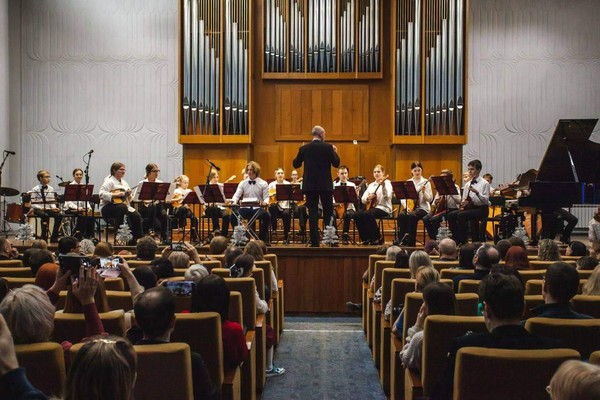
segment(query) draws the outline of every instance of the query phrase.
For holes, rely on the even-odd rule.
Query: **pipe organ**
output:
[[[465,48],[466,0],[398,0],[396,4],[395,59],[395,136],[425,135],[430,136],[464,135],[465,106],[465,76],[466,54]]]
[[[250,57],[249,46],[250,42],[249,29],[250,23],[249,0],[182,0],[181,65],[182,70],[181,111],[181,135],[249,135],[249,73]]]

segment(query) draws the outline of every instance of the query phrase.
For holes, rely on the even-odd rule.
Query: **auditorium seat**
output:
[[[447,269],[456,268],[460,265],[458,260],[454,261],[446,261],[432,260],[433,267],[440,272],[444,269]]]
[[[85,322],[83,313],[67,313],[57,312],[54,316],[54,331],[52,336],[53,340],[59,343],[66,341],[73,343],[78,343],[86,337],[85,326]],[[104,330],[108,333],[123,337],[125,336],[125,319],[123,310],[118,310],[98,314],[103,324]]]
[[[574,310],[580,313],[584,314],[589,315],[595,318],[600,318],[600,296],[596,295],[576,295],[571,301]]]
[[[369,254],[369,259],[367,267],[367,277],[368,281],[366,284],[363,282],[361,298],[362,304],[362,318],[363,330],[366,335],[370,327],[367,326],[371,318],[369,318],[371,312],[370,301],[368,294],[369,292],[369,284],[371,281],[374,272],[374,268],[375,262],[380,260],[385,261],[385,255]],[[370,347],[371,343],[370,338],[369,339],[367,335],[367,341]]]
[[[565,348],[569,348],[578,351],[582,359],[587,360],[591,353],[600,349],[600,319],[563,319],[551,318],[535,317],[527,320],[524,327],[530,332],[537,335],[557,339],[561,341]]]
[[[35,278],[33,277],[29,278],[17,277],[6,277],[4,278],[7,283],[9,289],[14,289],[19,288],[27,284],[31,284],[34,285],[35,283]]]
[[[478,294],[478,291],[481,280],[469,279],[463,279],[459,281],[458,293],[473,293]]]
[[[48,396],[60,397],[63,393],[66,380],[66,375],[64,355],[64,351],[62,347],[59,343],[51,342],[41,342],[43,343],[23,344],[15,345],[16,354],[20,366],[26,369],[27,376],[32,385]]]
[[[536,307],[545,303],[542,295],[526,295],[524,296],[525,300],[525,308],[523,318],[526,319],[530,317],[531,315],[531,310]]]
[[[23,264],[21,260],[15,259],[17,260],[0,260],[0,269],[3,268],[19,268],[23,267]]]
[[[34,278],[31,268],[25,267],[4,267],[0,269],[0,277],[7,278],[7,277],[12,278]]]
[[[467,347],[459,350],[456,360],[454,384],[454,399],[468,400],[475,399],[498,400],[514,399],[543,400],[549,399],[546,388],[555,372],[562,363],[567,360],[580,358],[576,351],[569,349],[531,350],[514,350]]]

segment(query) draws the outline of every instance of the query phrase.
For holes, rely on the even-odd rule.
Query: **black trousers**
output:
[[[348,234],[350,226],[350,222],[354,219],[356,218],[356,211],[354,210],[346,210],[341,217],[343,219],[343,226],[342,230],[343,234]],[[336,214],[340,212],[337,209],[335,214],[333,215],[339,219],[340,217],[340,216]],[[337,221],[336,224],[337,226]]]
[[[377,218],[383,218],[389,216],[387,212],[375,207],[368,210],[358,212],[355,217],[355,222],[359,232],[359,236],[362,241],[378,242],[382,237],[377,224]]]
[[[271,218],[269,213],[265,210],[261,208],[257,210],[250,208],[240,208],[239,213],[244,219],[249,220],[258,212],[257,218],[256,219],[260,221],[259,238],[264,241],[268,243],[268,231],[270,223]],[[230,221],[232,226],[233,227],[237,226],[238,222],[236,218],[232,217]]]
[[[447,220],[447,213],[446,212],[436,215],[428,214],[423,218],[423,222],[426,230],[430,239],[436,240],[437,236],[442,220],[445,219]],[[455,209],[451,210],[448,210],[448,215],[452,211]]]
[[[55,241],[57,240],[62,219],[59,209],[52,209],[57,211],[56,212],[50,211],[50,209],[45,210],[41,209],[33,209],[34,215],[41,219],[42,227],[42,239],[48,242],[48,237],[49,219],[52,218],[54,219],[54,224],[51,236],[52,240]]]
[[[102,216],[106,219],[114,219],[117,230],[122,224],[126,214],[128,218],[128,223],[131,229],[133,237],[133,241],[143,236],[142,221],[141,215],[137,211],[129,212],[127,205],[123,203],[119,204],[109,203],[104,206],[101,210]],[[113,221],[109,221],[107,222],[112,223]]]
[[[477,206],[473,208],[462,210],[457,210],[453,211],[448,214],[448,220],[450,229],[457,244],[463,244],[467,242],[468,223],[472,221],[477,223],[488,216],[489,208],[488,206]],[[472,241],[484,241],[485,237],[481,237],[480,229],[474,229]]]
[[[398,240],[402,241],[404,238],[404,243],[409,246],[414,246],[416,243],[416,234],[418,221],[423,218],[427,215],[427,211],[422,209],[416,209],[409,213],[400,213],[397,218],[398,228]]]
[[[216,206],[210,206],[205,209],[205,215],[211,219],[212,226],[212,230],[220,230],[223,235],[228,237],[228,233],[230,222],[230,216],[227,211],[220,208]],[[219,219],[223,220],[222,221],[222,230],[220,226]]]
[[[306,199],[306,205],[308,209],[309,217],[309,224],[311,244],[318,245],[320,242],[318,226],[319,210],[318,206],[320,199],[323,210],[323,215],[324,225],[330,225],[333,214],[333,191],[305,191]]]
[[[277,228],[277,219],[280,218],[282,219],[284,228],[284,240],[287,240],[289,235],[291,224],[291,209],[281,209],[278,204],[271,204],[269,207],[269,212],[271,216],[271,223],[272,231],[275,232]]]

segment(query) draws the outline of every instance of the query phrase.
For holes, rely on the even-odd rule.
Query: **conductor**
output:
[[[318,215],[319,199],[323,209],[323,217],[325,226],[330,223],[333,213],[333,188],[331,172],[331,167],[337,168],[340,164],[340,160],[335,146],[325,142],[325,129],[319,126],[315,126],[312,130],[312,141],[300,147],[299,151],[296,157],[293,161],[294,168],[299,168],[304,162],[303,185],[302,189],[306,197],[306,203],[309,214],[310,237],[311,247],[319,247]]]

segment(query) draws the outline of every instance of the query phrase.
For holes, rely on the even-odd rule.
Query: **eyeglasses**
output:
[[[151,172],[156,173],[160,172],[160,170],[151,170]]]

